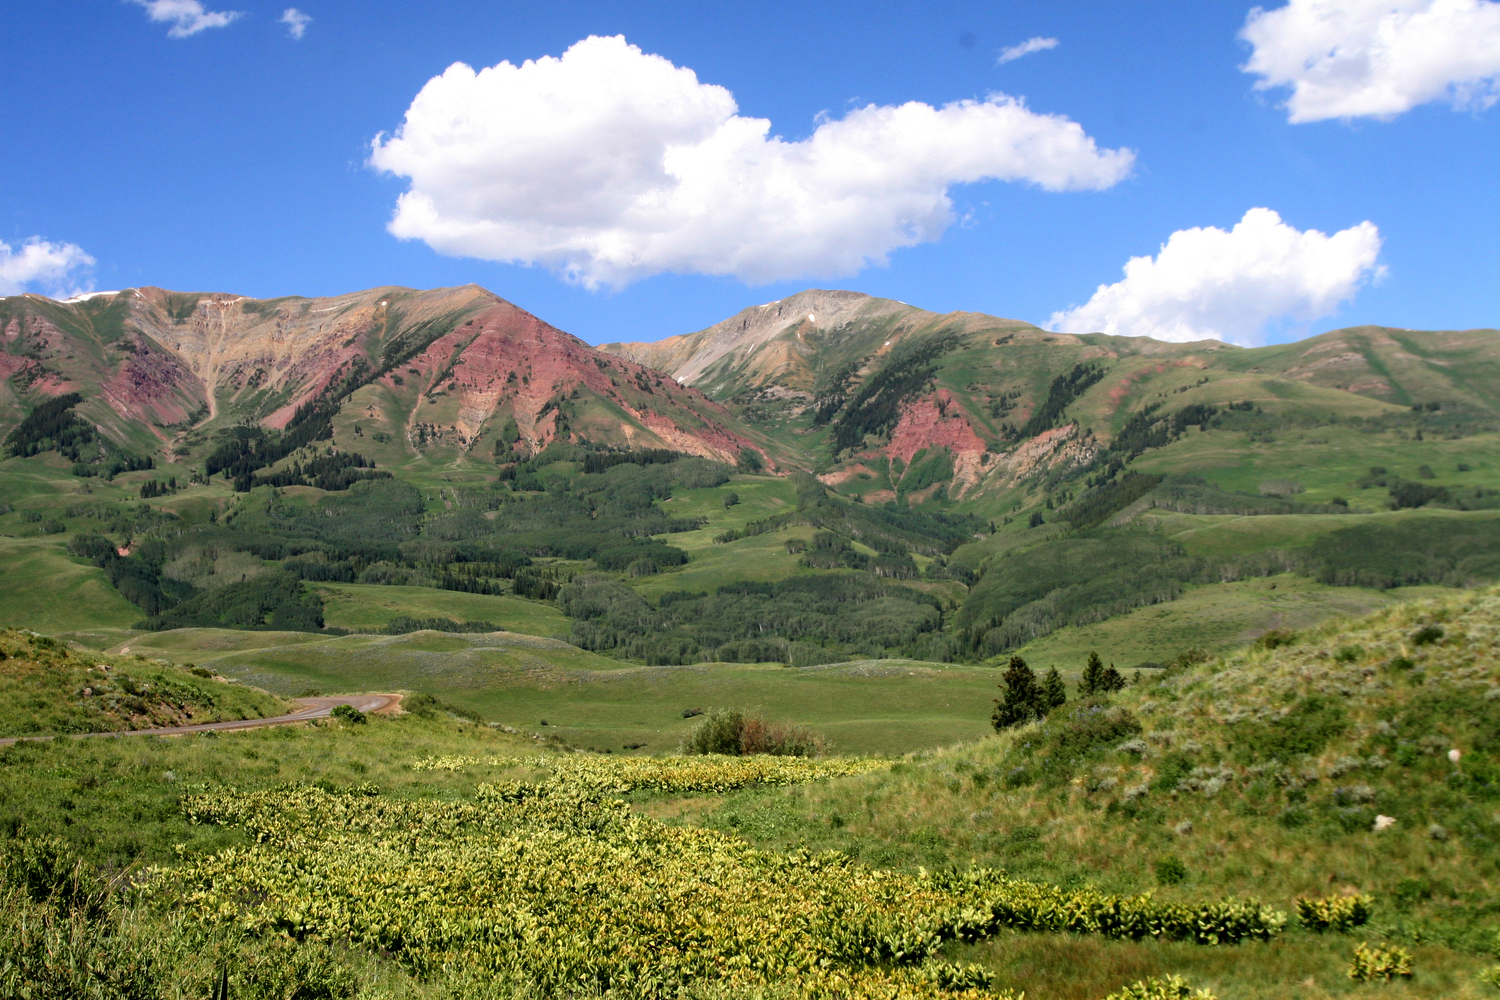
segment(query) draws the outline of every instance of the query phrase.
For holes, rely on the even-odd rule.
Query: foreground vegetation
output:
[[[204,996],[223,978],[233,996],[375,997],[584,995],[793,996],[1026,996],[1096,1000],[1136,982],[1176,976],[1223,999],[1297,996],[1483,997],[1494,991],[1480,975],[1495,964],[1500,712],[1500,592],[1482,591],[1384,610],[1360,621],[1274,635],[1242,654],[1171,667],[1119,692],[1069,700],[1035,721],[976,742],[899,758],[631,757],[553,751],[533,737],[502,732],[419,696],[404,716],[169,740],[26,742],[0,751],[5,877],[1,976],[9,995]]]

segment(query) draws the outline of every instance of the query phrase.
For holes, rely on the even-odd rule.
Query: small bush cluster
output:
[[[1316,932],[1333,931],[1339,933],[1346,933],[1353,928],[1368,923],[1372,913],[1373,898],[1367,895],[1337,897],[1301,898],[1296,900],[1298,919],[1302,926]]]
[[[368,720],[366,715],[358,709],[346,704],[341,704],[334,707],[331,711],[331,717],[339,720],[348,724],[365,724]]]
[[[732,756],[764,754],[768,755],[809,757],[822,755],[827,752],[827,741],[806,727],[794,724],[772,722],[739,709],[717,709],[708,712],[701,723],[682,737],[678,751],[684,754],[716,754]]]
[[[1218,1000],[1208,989],[1193,991],[1182,978],[1174,975],[1168,975],[1164,977],[1150,977],[1145,980],[1138,981],[1109,994],[1104,1000]]]
[[[1411,954],[1403,948],[1393,946],[1388,948],[1362,943],[1356,947],[1354,957],[1347,974],[1355,982],[1380,981],[1388,982],[1397,978],[1410,979],[1413,975]]]

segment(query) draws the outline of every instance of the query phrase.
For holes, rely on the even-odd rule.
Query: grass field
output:
[[[328,583],[310,585],[324,600],[325,621],[328,625],[354,629],[380,629],[397,616],[450,618],[459,621],[489,621],[503,630],[545,637],[566,636],[568,626],[566,617],[553,605],[509,596],[488,596],[427,588]]]
[[[1329,532],[1365,524],[1400,524],[1414,520],[1441,518],[1489,524],[1500,528],[1500,511],[1460,511],[1423,508],[1415,510],[1387,511],[1357,516],[1325,515],[1281,515],[1265,516],[1193,515],[1168,512],[1150,512],[1142,517],[1141,522],[1182,543],[1188,554],[1207,556],[1231,556],[1273,549],[1302,549]]]
[[[1217,654],[1232,650],[1273,629],[1303,629],[1337,616],[1358,616],[1403,600],[1452,594],[1442,587],[1400,588],[1387,592],[1359,588],[1326,586],[1303,577],[1284,574],[1272,577],[1193,587],[1177,600],[1138,609],[1132,613],[1087,626],[1068,626],[1030,643],[1016,652],[1040,670],[1055,665],[1064,676],[1074,680],[1092,651],[1123,669],[1144,661],[1165,662],[1188,649],[1201,648]]]
[[[467,635],[427,632],[391,637],[353,635],[333,638],[304,633],[249,632],[209,629],[183,629],[157,633],[122,634],[112,649],[206,666],[223,675],[283,695],[314,688],[327,693],[375,690],[412,690],[429,693],[495,721],[556,736],[576,746],[619,752],[629,743],[650,754],[674,748],[681,733],[694,724],[683,711],[719,707],[753,707],[774,718],[804,723],[830,738],[839,752],[902,752],[975,738],[986,732],[998,675],[994,669],[893,660],[863,661],[794,670],[777,665],[707,664],[683,667],[642,667],[608,659],[553,640],[506,633]],[[95,630],[92,643],[112,637],[109,633]]]
[[[1293,920],[1272,940],[1219,946],[1074,933],[999,931],[971,944],[945,943],[940,958],[980,964],[994,975],[993,990],[1025,990],[1029,1000],[1094,1000],[1144,977],[1174,973],[1226,1000],[1383,997],[1394,1000],[1477,1000],[1494,992],[1478,975],[1494,963],[1495,767],[1489,742],[1500,700],[1483,696],[1500,682],[1494,667],[1500,591],[1386,609],[1363,621],[1314,627],[1288,648],[1244,652],[1129,689],[1096,710],[986,737],[982,718],[963,743],[909,755],[887,770],[794,786],[628,792],[616,816],[644,818],[619,845],[663,837],[659,826],[698,827],[786,857],[770,868],[800,880],[799,861],[828,848],[845,853],[855,874],[867,867],[916,878],[978,863],[1045,885],[1129,894],[1151,891],[1163,905],[1202,906],[1227,896],[1252,897],[1293,915],[1297,897],[1370,893],[1373,916],[1349,933],[1316,933]],[[326,816],[513,816],[480,783],[532,779],[547,766],[536,740],[500,733],[427,706],[418,715],[184,738],[23,744],[0,752],[0,808],[31,836],[55,836],[109,873],[134,865],[216,866],[238,878],[271,873],[295,859],[325,864],[279,832],[241,822],[190,822],[182,803],[206,792],[233,806],[263,794],[310,806],[289,819],[319,835],[390,861],[360,877],[390,893],[407,868],[458,861],[476,833],[402,839],[409,830],[372,834]],[[140,996],[201,995],[219,967],[227,969],[236,995],[264,995],[255,978],[298,969],[287,982],[358,983],[358,995],[412,999],[442,996],[532,997],[513,985],[449,979],[450,968],[416,979],[381,952],[326,944],[273,923],[262,936],[237,937],[234,923],[211,933],[145,909],[128,918],[117,938],[60,935],[46,951],[15,948],[30,970],[86,954],[116,975],[142,975],[127,957],[176,940],[182,949],[163,951],[159,987]],[[757,671],[825,714],[855,717],[853,692],[893,681],[885,711],[921,716],[956,696],[972,673],[975,695],[986,694],[997,673],[880,661],[811,671],[727,667],[725,677]],[[339,647],[343,659],[369,660],[372,641],[431,658],[481,649],[480,638],[427,633],[360,641],[314,637],[280,648],[276,634],[186,630],[132,639],[227,664],[241,657]],[[637,710],[647,703],[636,695],[594,697],[593,689],[661,687],[665,709],[693,670],[625,668],[586,681],[572,673],[574,731],[586,732],[587,712]],[[1375,986],[1351,982],[1346,973],[1353,948],[1362,941],[1409,950],[1416,977]],[[556,910],[611,899],[592,869],[545,886]],[[268,882],[279,897],[330,892],[317,866],[285,868],[313,877]],[[1,886],[7,913],[46,926],[46,914]],[[598,771],[606,762],[586,753],[558,759],[553,772]],[[784,996],[705,985],[700,1000]],[[255,852],[264,862],[236,869],[227,848]],[[417,769],[421,759],[495,763]],[[536,852],[559,833],[548,827],[524,848]],[[1260,710],[1269,704],[1293,705],[1292,721]],[[1383,832],[1370,826],[1377,810],[1398,820]],[[337,914],[304,907],[298,920],[332,919]],[[1095,730],[1097,716],[1125,729]],[[434,905],[466,906],[467,893]]]
[[[52,633],[99,626],[125,627],[143,618],[143,613],[119,594],[102,572],[83,560],[67,556],[65,535],[30,538],[0,537],[0,564],[4,567],[0,582],[0,624]]]

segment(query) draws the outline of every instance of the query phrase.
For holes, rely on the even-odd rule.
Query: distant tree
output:
[[[1040,510],[1036,510],[1031,513],[1029,520],[1029,527],[1034,528],[1043,525],[1045,522],[1044,516]]]
[[[1078,693],[1081,698],[1089,697],[1099,692],[1103,673],[1105,668],[1096,652],[1090,652],[1086,665],[1079,680]]]
[[[1012,656],[1002,680],[1003,697],[996,700],[996,709],[992,716],[992,723],[997,731],[1006,728],[1023,724],[1046,715],[1046,708],[1043,702],[1043,689],[1039,686],[1035,673],[1021,656]]]
[[[1066,702],[1065,686],[1056,668],[1052,666],[1043,679],[1041,685],[1041,703],[1048,711],[1063,706]]]
[[[722,502],[725,508],[731,507],[740,503],[740,499],[736,492],[730,492],[724,495]]]
[[[1095,652],[1091,652],[1079,683],[1079,696],[1084,697],[1106,694],[1124,689],[1126,683],[1122,674],[1111,664],[1106,667]]]
[[[744,473],[757,473],[763,470],[764,464],[762,457],[756,450],[744,446],[740,451],[738,459],[738,470]]]

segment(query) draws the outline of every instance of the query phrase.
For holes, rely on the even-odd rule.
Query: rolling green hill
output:
[[[427,292],[388,288],[328,299],[258,300],[142,289],[65,305],[27,296],[0,301],[0,321],[22,332],[7,342],[0,491],[0,619],[100,647],[226,633],[250,637],[228,656],[238,674],[274,686],[398,686],[406,673],[427,668],[432,687],[498,719],[562,716],[550,694],[503,695],[523,660],[599,678],[669,676],[688,701],[749,701],[841,724],[816,706],[812,668],[890,659],[963,685],[1021,649],[1072,676],[1092,649],[1126,667],[1233,649],[1267,632],[1385,606],[1400,595],[1500,581],[1500,370],[1494,331],[1343,330],[1264,349],[1051,332],[978,313],[938,314],[853,293],[812,290],[745,311],[698,334],[596,351],[474,286]],[[643,678],[630,695],[578,714],[578,737],[640,742],[659,727],[624,705],[671,715]],[[862,729],[858,746],[909,746],[967,732],[940,710],[885,744]],[[551,641],[530,651],[475,648],[497,632]],[[410,645],[434,628],[453,649]],[[695,686],[702,675],[727,679],[723,695]],[[853,729],[887,717],[878,698]]]
[[[0,738],[122,731],[276,716],[296,708],[287,700],[252,687],[227,682],[208,669],[137,656],[78,653],[50,637],[9,629],[0,631]]]

